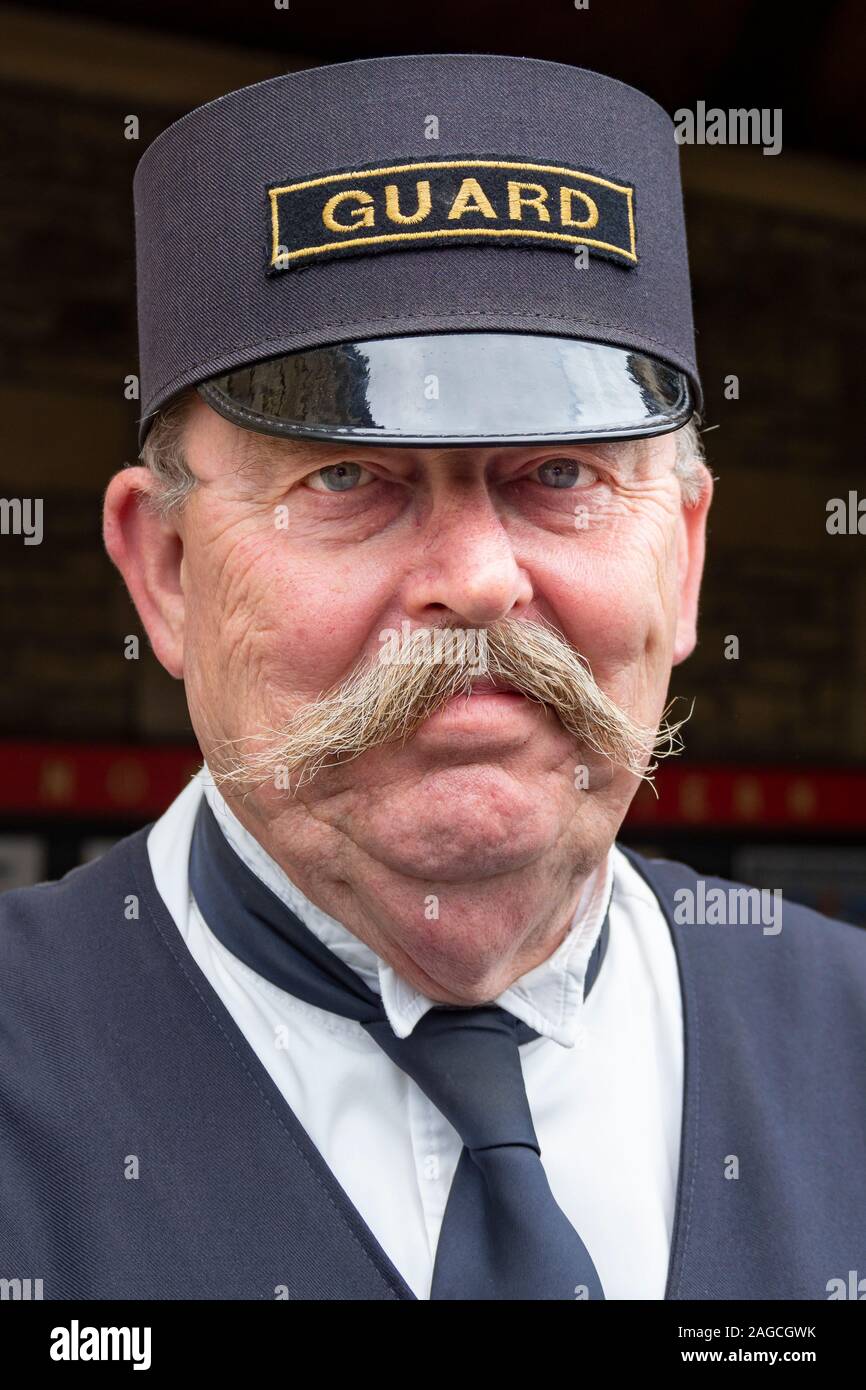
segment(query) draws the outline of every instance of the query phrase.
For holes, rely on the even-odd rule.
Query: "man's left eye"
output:
[[[340,492],[355,490],[373,480],[375,475],[357,463],[341,462],[318,470],[304,479],[304,484],[313,490],[323,492]]]
[[[563,457],[557,457],[546,460],[528,476],[537,478],[543,485],[555,488],[564,488],[587,487],[598,479],[598,474],[591,466],[580,460]]]

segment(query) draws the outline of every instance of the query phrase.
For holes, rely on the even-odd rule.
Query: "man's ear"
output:
[[[698,604],[701,580],[704,566],[706,526],[707,516],[713,496],[713,480],[709,468],[704,467],[703,491],[699,500],[690,504],[683,502],[680,516],[678,534],[679,557],[678,562],[678,612],[673,653],[673,665],[679,664],[691,654],[696,644]]]
[[[156,485],[152,473],[142,465],[124,468],[111,479],[105,494],[103,514],[103,538],[109,555],[123,577],[158,660],[173,677],[180,679],[183,675],[184,597],[182,578],[183,546],[182,536],[174,519],[160,517],[151,504]]]

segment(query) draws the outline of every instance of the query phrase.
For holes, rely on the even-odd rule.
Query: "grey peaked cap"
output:
[[[696,410],[704,404],[696,362],[679,159],[672,119],[652,98],[614,78],[557,62],[486,54],[443,54],[364,59],[298,71],[240,89],[194,110],[166,129],[143,154],[134,178],[142,428],[178,393],[237,367],[328,345],[419,335],[483,332],[568,338],[633,350],[686,374]],[[434,190],[423,238],[414,212],[421,213],[420,178]],[[399,223],[386,209],[387,179],[408,178],[398,191]],[[335,191],[345,197],[330,209],[339,231],[328,233],[322,226],[325,204]],[[587,267],[576,268],[574,250],[587,245]],[[438,139],[425,138],[431,115],[438,120]],[[465,180],[476,180],[482,192],[468,196]]]

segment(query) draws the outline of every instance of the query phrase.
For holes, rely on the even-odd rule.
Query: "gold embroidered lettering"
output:
[[[385,186],[386,213],[389,221],[402,225],[411,225],[423,221],[429,214],[431,210],[431,189],[429,180],[425,180],[416,182],[417,200],[417,210],[410,215],[406,215],[401,212],[399,204],[399,187],[395,184],[389,184]]]
[[[579,190],[563,186],[560,191],[560,198],[561,220],[563,226],[574,227],[586,230],[593,228],[599,223],[599,212],[598,207],[594,200],[585,193]],[[587,214],[585,220],[579,220],[572,217],[572,198],[579,198],[586,204]]]
[[[550,211],[544,206],[548,197],[548,191],[540,184],[508,181],[509,219],[516,221],[522,221],[522,207],[532,207],[537,212],[539,221],[550,222]],[[525,196],[530,192],[535,196]]]
[[[466,212],[481,212],[486,219],[495,219],[497,215],[478,181],[473,178],[465,178],[462,182],[459,190],[448,213],[448,220],[458,220]]]
[[[325,205],[322,212],[323,223],[330,230],[338,232],[352,231],[362,227],[370,227],[374,225],[373,197],[363,190],[352,189],[342,191],[332,196]],[[337,208],[346,200],[355,200],[359,206],[347,210],[352,223],[339,222],[335,215]]]

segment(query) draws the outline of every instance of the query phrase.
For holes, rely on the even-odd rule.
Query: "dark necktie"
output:
[[[239,857],[221,830],[203,796],[194,827],[189,866],[190,888],[205,922],[230,952],[259,974],[292,995],[328,1011],[358,1021],[383,1050],[412,1079],[454,1127],[464,1144],[448,1197],[437,1248],[431,1291],[433,1300],[545,1300],[604,1299],[596,1268],[583,1242],[554,1199],[542,1165],[522,1075],[518,1045],[539,1035],[500,1006],[456,1007],[437,1005],[428,1011],[405,1040],[395,1036],[378,994],[313,934]],[[584,989],[585,998],[598,974],[608,940],[608,913],[589,962]]]

